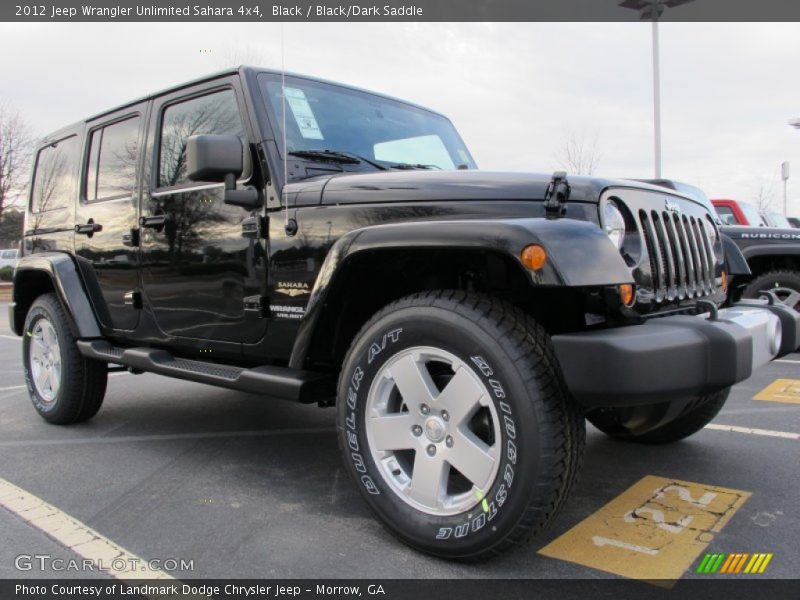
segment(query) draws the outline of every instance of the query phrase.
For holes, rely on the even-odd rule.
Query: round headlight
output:
[[[613,201],[608,201],[603,206],[602,214],[604,227],[607,234],[614,245],[619,249],[621,248],[625,237],[626,227],[624,217],[622,213]]]

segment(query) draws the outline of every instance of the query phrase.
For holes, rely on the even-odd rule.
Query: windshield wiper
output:
[[[440,170],[442,169],[436,165],[422,164],[398,163],[390,165],[390,168],[395,169],[405,170],[422,169],[429,170],[433,169]]]
[[[323,160],[345,164],[355,164],[366,163],[379,170],[387,170],[387,167],[383,166],[364,157],[350,152],[329,150],[297,150],[288,152],[289,155],[315,160]]]

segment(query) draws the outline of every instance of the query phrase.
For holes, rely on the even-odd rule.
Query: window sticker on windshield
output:
[[[290,88],[286,87],[284,90],[286,101],[290,108],[303,138],[323,140],[324,138],[311,108],[303,90],[295,88]]]

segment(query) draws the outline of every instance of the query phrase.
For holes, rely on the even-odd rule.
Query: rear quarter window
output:
[[[74,197],[76,185],[76,174],[78,159],[78,146],[77,135],[63,139],[41,148],[37,154],[34,172],[34,177],[31,191],[30,206],[32,212],[36,213],[59,209],[70,205]]]

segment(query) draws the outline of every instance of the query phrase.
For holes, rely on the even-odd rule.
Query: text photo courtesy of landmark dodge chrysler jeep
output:
[[[103,401],[109,364],[259,394],[266,402],[283,399],[336,407],[342,459],[368,506],[398,538],[422,551],[453,559],[489,557],[541,531],[569,496],[582,461],[586,418],[607,434],[634,442],[665,443],[689,436],[710,421],[725,403],[729,388],[766,363],[798,348],[800,315],[784,305],[757,300],[723,309],[727,282],[742,262],[729,257],[708,208],[684,194],[638,182],[574,176],[481,172],[448,118],[413,104],[326,81],[243,67],[152,94],[49,135],[37,149],[25,228],[24,251],[16,271],[9,321],[23,340],[24,375],[35,408],[49,422],[65,424],[91,419]]]

